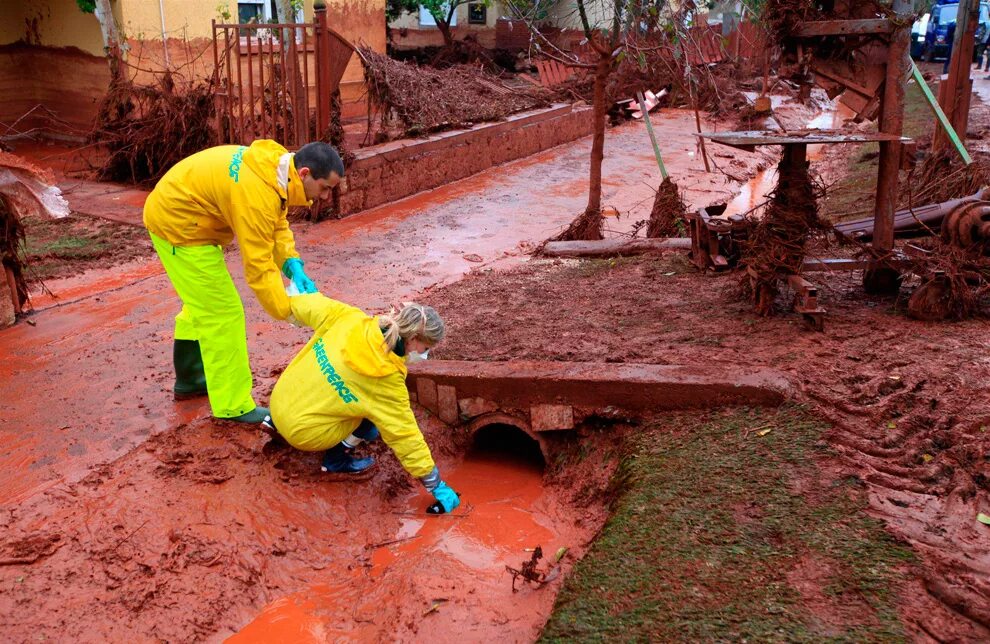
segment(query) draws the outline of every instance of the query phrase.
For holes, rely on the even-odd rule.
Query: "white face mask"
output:
[[[409,352],[407,358],[407,364],[412,364],[424,360],[428,359],[429,348],[427,350],[421,353],[420,352],[412,351]]]

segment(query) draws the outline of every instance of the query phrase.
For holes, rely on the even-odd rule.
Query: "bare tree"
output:
[[[545,56],[574,68],[584,69],[593,74],[593,139],[590,157],[588,202],[585,211],[561,237],[587,239],[602,239],[601,205],[602,189],[602,170],[608,102],[606,91],[609,77],[627,54],[636,33],[657,21],[646,18],[660,15],[665,0],[576,0],[576,12],[584,37],[583,42],[591,52],[591,60],[582,59],[571,52],[564,51],[541,34],[538,23],[549,16],[555,16],[558,21],[566,21],[574,15],[559,11],[562,4],[555,0],[516,0],[509,5],[515,14],[525,20],[531,29],[533,49]]]

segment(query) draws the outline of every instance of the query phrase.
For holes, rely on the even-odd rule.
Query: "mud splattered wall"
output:
[[[328,25],[357,47],[362,44],[384,54],[386,48],[385,19],[385,0],[327,0],[327,15]],[[341,81],[341,92],[344,116],[360,116],[366,110],[363,68],[356,55],[351,60]],[[306,6],[307,20],[312,14],[312,0],[307,0]]]
[[[59,131],[64,134],[78,134],[89,128],[95,118],[98,102],[109,84],[109,72],[104,56],[99,24],[94,16],[82,13],[74,0],[33,0],[29,2],[0,1],[0,121],[10,123],[40,104],[68,123],[68,127],[54,127],[41,109],[17,125],[19,131],[37,128]]]
[[[80,131],[88,129],[94,120],[99,100],[108,86],[109,78],[98,21],[93,15],[82,13],[74,0],[0,0],[0,121],[10,123],[38,104],[45,106]],[[146,0],[111,0],[115,16],[126,42],[129,61],[142,69],[159,71],[165,67],[165,45],[172,68],[182,66],[186,78],[202,78],[213,72],[211,19],[219,18],[218,3],[201,0],[163,0],[160,12],[159,3]],[[353,44],[365,43],[377,51],[385,51],[385,0],[328,0],[328,23]],[[344,74],[341,87],[345,116],[359,116],[365,113],[363,70],[355,55]],[[307,22],[313,19],[312,0],[305,0],[304,13]],[[149,73],[132,70],[138,82],[149,79]],[[235,0],[228,0],[227,5],[235,18],[237,13]],[[166,40],[162,41],[162,13],[164,13]],[[42,122],[25,122],[21,124],[40,128]]]

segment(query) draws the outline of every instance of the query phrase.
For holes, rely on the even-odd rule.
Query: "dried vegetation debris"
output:
[[[974,152],[972,165],[967,166],[961,163],[956,152],[951,150],[942,150],[929,155],[915,169],[905,183],[905,189],[902,193],[900,207],[906,208],[942,202],[974,194],[982,188],[990,185],[990,154]]]
[[[442,69],[434,69],[391,59],[366,47],[357,49],[363,63],[370,100],[383,111],[383,126],[393,116],[403,125],[410,136],[460,127],[479,122],[496,121],[521,111],[549,106],[553,96],[540,88],[521,90],[507,88],[495,76],[470,66],[460,65]]]
[[[763,217],[753,220],[748,238],[743,242],[742,263],[746,269],[742,291],[751,298],[759,315],[771,315],[778,290],[778,281],[788,275],[800,273],[807,241],[814,232],[826,230],[825,224],[819,219],[817,201],[823,193],[822,187],[814,182],[809,172],[808,162],[793,164],[782,161],[777,170],[779,178]]]
[[[913,243],[921,251],[910,254],[910,269],[922,282],[908,298],[907,311],[911,317],[926,321],[959,320],[986,314],[990,298],[990,209],[987,201],[976,201],[968,206],[954,209],[941,223],[940,231],[931,230],[932,237]],[[929,155],[914,171],[906,183],[908,188],[902,198],[902,207],[909,208],[925,204],[945,202],[977,193],[990,184],[990,156],[974,152],[974,162],[967,167],[959,161],[954,151],[943,150]]]
[[[158,76],[154,85],[138,85],[127,79],[115,79],[103,100],[91,139],[104,145],[109,152],[108,158],[98,172],[99,179],[150,185],[162,177],[175,163],[192,154],[217,143],[215,85],[211,82],[178,82],[170,71]]]
[[[656,194],[653,206],[647,226],[646,237],[651,238],[672,237],[685,235],[687,230],[686,215],[687,207],[680,195],[677,184],[667,177],[662,182]]]

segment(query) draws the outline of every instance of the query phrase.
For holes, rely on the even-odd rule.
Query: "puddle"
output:
[[[506,564],[518,568],[537,545],[550,557],[561,546],[573,547],[588,538],[576,525],[580,513],[563,505],[543,485],[543,462],[508,457],[503,452],[470,452],[460,464],[445,473],[445,478],[465,501],[452,516],[429,517],[423,511],[433,498],[424,492],[411,494],[393,510],[402,517],[392,543],[374,549],[361,564],[342,570],[324,571],[332,583],[318,583],[271,602],[261,613],[228,641],[237,643],[412,640],[455,641],[483,639],[530,640],[535,637],[552,608],[555,591],[525,587],[514,593]]]
[[[743,186],[738,195],[728,202],[724,216],[736,214],[745,214],[765,201],[777,182],[776,168],[769,168],[758,173]],[[852,118],[854,114],[850,108],[835,100],[831,106],[806,124],[806,129],[824,129],[828,130],[841,129],[844,120]],[[822,156],[825,145],[807,145],[807,156],[809,160],[816,160]]]
[[[775,168],[770,168],[761,171],[744,185],[738,195],[728,202],[724,216],[747,213],[765,201],[768,193],[776,186],[777,173]]]

